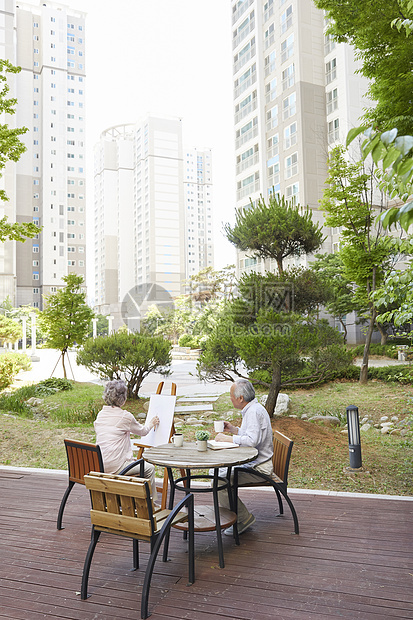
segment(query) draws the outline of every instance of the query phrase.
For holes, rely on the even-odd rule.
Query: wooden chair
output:
[[[141,619],[148,618],[148,600],[152,574],[157,555],[163,540],[173,524],[188,520],[189,540],[188,560],[189,564],[189,585],[195,582],[194,565],[194,505],[193,494],[189,494],[172,510],[155,509],[151,497],[150,485],[147,480],[132,477],[91,472],[84,478],[86,487],[90,490],[92,507],[91,511],[92,535],[84,565],[81,588],[81,599],[87,599],[88,579],[93,555],[101,532],[133,538],[133,570],[139,569],[139,559],[138,540],[150,542],[151,552],[145,574],[141,603]],[[164,562],[167,558],[167,547],[169,536],[165,538]],[[187,512],[181,512],[185,505],[188,509]]]
[[[99,446],[91,443],[64,439],[67,456],[69,475],[69,483],[61,502],[57,519],[57,530],[64,529],[62,522],[63,514],[68,497],[75,483],[84,485],[84,476],[91,471],[103,472],[104,470],[102,454]]]
[[[164,469],[163,483],[161,487],[157,487],[157,491],[161,492],[161,508],[166,509],[168,486],[168,479],[167,468]],[[138,442],[134,442],[139,448],[137,455],[138,460],[142,458],[143,451],[146,446],[142,445],[140,446]],[[125,468],[120,472],[120,475],[126,475],[129,470],[135,467],[136,463],[132,463]],[[157,387],[156,394],[161,394],[165,382],[160,382]],[[172,382],[171,387],[171,395],[174,396],[176,395],[176,384]],[[172,423],[169,439],[170,443],[172,437],[175,433],[174,423]],[[181,470],[181,474],[184,475],[184,470]]]
[[[280,514],[283,514],[283,505],[281,495],[283,496],[290,507],[294,522],[294,529],[296,534],[299,534],[299,527],[297,515],[295,509],[287,491],[288,473],[291,454],[294,442],[278,431],[274,431],[273,440],[273,475],[269,476],[247,467],[238,467],[234,468],[234,477],[233,482],[234,494],[236,502],[238,498],[238,489],[242,487],[267,486],[272,486],[276,493],[278,501]],[[247,472],[257,477],[257,482],[251,482],[239,483],[239,472]],[[237,542],[238,536],[237,528],[234,526],[234,536]]]

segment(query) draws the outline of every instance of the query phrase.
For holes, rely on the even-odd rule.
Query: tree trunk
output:
[[[64,376],[65,380],[67,378],[65,364],[65,355],[66,351],[62,351],[62,363]]]
[[[362,365],[361,365],[359,381],[362,385],[367,383],[368,370],[369,352],[371,341],[372,336],[374,329],[376,314],[376,310],[373,308],[368,330],[366,335],[365,348],[364,346]]]
[[[339,317],[339,321],[341,325],[342,325],[344,330],[343,335],[343,343],[346,344],[347,340],[347,328],[346,323],[341,319],[343,318]]]
[[[385,345],[387,343],[388,335],[386,328],[381,324],[378,322],[376,322],[376,326],[381,335],[381,345]]]
[[[267,399],[265,407],[270,417],[272,418],[274,413],[278,396],[281,386],[281,367],[277,365],[273,371],[272,380],[269,390]]]

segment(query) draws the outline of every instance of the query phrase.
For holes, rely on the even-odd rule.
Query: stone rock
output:
[[[385,426],[381,428],[381,434],[388,434],[390,430],[391,429],[387,426]]]
[[[389,417],[388,419],[388,416],[383,416],[380,418],[380,422],[384,422],[388,421]]]
[[[276,405],[274,413],[274,416],[280,416],[286,414],[290,409],[290,399],[288,395],[284,393],[279,393],[277,399]],[[265,406],[268,396],[264,394],[260,399],[260,403]]]
[[[27,400],[27,404],[31,405],[32,406],[37,406],[41,405],[44,401],[44,399],[36,398],[37,397],[32,397]]]
[[[360,430],[363,431],[367,431],[372,427],[371,424],[367,423],[365,423],[361,426]]]
[[[308,419],[308,415],[306,414],[302,414],[301,418],[302,420],[306,420]]]
[[[145,401],[143,405],[143,409],[147,412],[149,409],[149,400],[148,400],[146,401]]]
[[[299,416],[295,415],[289,415],[290,418],[296,418]]]
[[[338,417],[334,416],[327,416],[318,415],[311,417],[310,420],[311,421],[323,422],[334,426],[338,426],[340,425],[340,421]]]
[[[398,416],[392,416],[391,419],[391,421],[398,421],[399,417],[398,419]]]
[[[343,434],[347,435],[348,433],[348,431],[347,430],[343,430],[339,432],[341,432],[341,434]]]
[[[368,421],[368,417],[366,416],[365,415],[361,421],[360,419],[360,424],[363,424],[367,422]]]
[[[199,418],[192,417],[188,417],[186,421],[186,424],[191,425],[202,425],[203,423],[203,421],[198,419]]]

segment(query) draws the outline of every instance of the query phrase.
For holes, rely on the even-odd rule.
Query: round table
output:
[[[237,517],[229,482],[230,471],[232,467],[245,464],[255,459],[258,453],[256,449],[251,447],[237,446],[232,448],[216,449],[209,448],[203,452],[197,450],[195,443],[185,441],[182,447],[177,447],[172,443],[144,449],[143,458],[150,463],[167,468],[170,487],[169,509],[173,508],[175,490],[190,493],[213,493],[214,504],[212,508],[208,506],[195,506],[195,531],[208,531],[215,530],[217,534],[220,567],[224,567],[221,529],[226,528],[235,523]],[[218,498],[218,492],[227,489],[232,510],[219,507]],[[212,485],[200,487],[191,484],[198,479],[212,479]],[[190,471],[200,469],[214,469],[214,474],[194,474]],[[225,478],[219,476],[219,467],[228,467],[227,477]],[[174,480],[173,469],[178,469],[187,473]],[[186,524],[180,524],[179,529],[186,529]]]

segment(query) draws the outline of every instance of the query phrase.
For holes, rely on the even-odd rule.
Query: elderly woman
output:
[[[151,419],[148,425],[141,425],[130,412],[122,409],[127,399],[127,386],[122,380],[114,380],[107,383],[102,397],[106,404],[98,414],[94,424],[96,435],[96,442],[100,447],[102,454],[105,473],[117,474],[129,464],[134,462],[130,439],[130,433],[142,436],[147,435],[151,429],[159,424],[159,418],[156,416]],[[155,482],[155,469],[153,465],[145,463],[144,477],[150,480],[153,502],[157,497]],[[130,469],[127,475],[140,475],[140,466]]]

